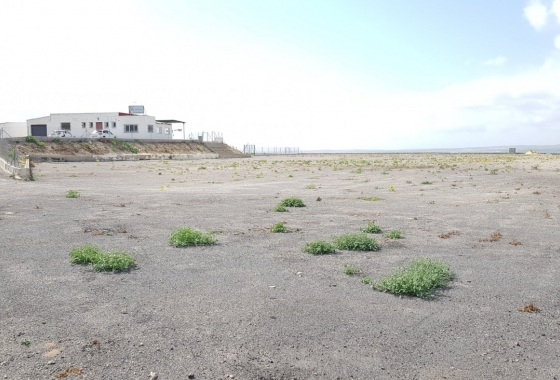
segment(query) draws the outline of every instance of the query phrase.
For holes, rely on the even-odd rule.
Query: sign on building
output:
[[[130,106],[129,107],[129,113],[132,114],[143,114],[145,113],[144,108],[144,106],[138,105],[132,105]]]

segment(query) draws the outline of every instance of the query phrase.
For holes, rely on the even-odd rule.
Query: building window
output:
[[[71,128],[71,123],[67,122],[62,122],[61,125],[61,130],[70,130]]]
[[[109,122],[104,122],[104,128],[107,129],[109,128]]]
[[[82,122],[82,124],[81,122],[82,128],[86,128],[86,122]]]
[[[161,134],[162,132],[162,127],[157,127],[156,130],[158,134]]]
[[[89,122],[89,128],[93,128],[93,122]]]
[[[116,128],[116,122],[112,122],[112,128]]]
[[[154,126],[152,125],[148,125],[148,133],[153,133],[154,131]]]
[[[127,133],[137,133],[138,131],[138,125],[124,125],[124,131]]]

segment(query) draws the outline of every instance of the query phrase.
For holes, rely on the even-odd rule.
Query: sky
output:
[[[129,105],[144,105],[146,113],[160,119],[184,120],[187,132],[222,132],[225,142],[240,149],[245,143],[262,147],[298,147],[303,150],[414,149],[560,144],[560,0],[479,0],[461,1],[435,0],[203,0],[0,0],[0,122],[22,121],[55,113],[127,112]]]

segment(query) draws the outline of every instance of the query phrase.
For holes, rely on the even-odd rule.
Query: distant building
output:
[[[0,123],[0,138],[23,137],[27,136],[27,124],[24,122],[6,122],[4,123]]]
[[[167,123],[157,122],[154,116],[140,115],[118,112],[107,112],[105,113],[72,113],[50,114],[52,115],[27,120],[25,135],[40,136],[49,136],[52,131],[59,130],[63,130],[70,131],[74,137],[89,137],[94,130],[110,130],[116,137],[124,139],[173,139],[172,123]]]

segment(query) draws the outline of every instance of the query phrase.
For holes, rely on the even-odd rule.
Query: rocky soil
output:
[[[16,181],[0,174],[0,379],[300,379],[560,379],[560,222],[560,156],[544,155],[320,155],[222,160],[64,163],[37,163],[34,182]],[[448,263],[457,276],[448,288],[436,292],[434,300],[395,296],[374,290],[360,281],[362,274],[376,280],[421,256]],[[306,242],[358,231],[372,219],[385,230],[402,230],[403,239],[393,240],[374,234],[382,249],[376,252],[343,251],[316,257],[303,252]],[[106,250],[123,250],[137,259],[137,267],[126,273],[101,273],[69,262],[69,251],[90,242]],[[181,225],[216,233],[218,245],[183,248],[170,247],[167,236]],[[307,206],[281,213],[271,211],[282,198],[299,196]],[[361,273],[352,277],[343,273],[344,263],[361,268]],[[283,221],[288,233],[270,233],[271,225]],[[79,198],[65,198],[68,189],[79,191]],[[111,142],[94,143],[110,150]]]

